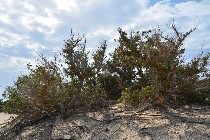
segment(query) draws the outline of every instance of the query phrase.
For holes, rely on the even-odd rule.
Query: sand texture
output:
[[[157,140],[169,140],[173,139],[192,140],[210,140],[210,107],[206,106],[198,106],[194,105],[184,106],[174,109],[169,107],[162,109],[154,107],[149,107],[145,109],[132,110],[128,108],[123,107],[119,107],[119,105],[113,105],[109,107],[91,111],[78,113],[71,116],[65,119],[58,116],[55,120],[46,119],[48,120],[43,120],[33,126],[29,126],[22,129],[19,134],[14,137],[14,139],[19,140],[19,139],[26,140],[32,139],[41,140],[99,140]],[[1,113],[0,115],[1,121],[7,119],[8,115]]]
[[[7,122],[10,118],[11,117],[15,117],[15,115],[3,113],[0,113],[0,128],[2,124],[3,126],[3,123]]]

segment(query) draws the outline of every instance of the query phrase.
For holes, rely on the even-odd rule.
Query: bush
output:
[[[50,61],[42,55],[39,55],[41,59],[34,69],[28,63],[29,74],[20,76],[11,88],[9,85],[3,95],[5,99],[3,110],[10,113],[21,113],[27,110],[34,110],[38,112],[46,112],[50,114],[60,113],[63,117],[70,111],[80,108],[90,108],[96,105],[101,105],[105,103],[107,99],[118,100],[126,104],[137,106],[146,102],[161,104],[173,103],[196,102],[209,103],[209,77],[203,81],[200,74],[207,75],[210,53],[202,54],[188,62],[184,62],[183,54],[185,50],[182,46],[185,40],[196,28],[190,30],[186,32],[179,32],[175,25],[172,23],[171,28],[175,35],[166,35],[159,29],[137,32],[133,31],[129,34],[121,29],[118,30],[120,37],[116,40],[119,44],[114,51],[108,58],[105,53],[107,46],[106,41],[91,55],[86,49],[86,40],[84,36],[80,37],[71,32],[70,39],[66,40],[63,50],[62,55],[64,59],[57,62],[57,55],[54,61]]]
[[[121,90],[119,86],[119,80],[117,76],[113,76],[109,73],[105,73],[107,74],[102,74],[99,76],[99,80],[98,82],[106,94],[108,100],[109,99],[115,101],[121,97]]]
[[[26,78],[27,80],[28,76],[21,76],[19,77],[18,78],[16,82],[15,81],[13,88],[12,86],[8,86],[4,92],[3,95],[4,98],[7,99],[4,104],[4,106],[3,111],[9,113],[17,114],[22,112],[28,109],[29,107],[30,109],[29,101],[24,98],[24,95],[20,94],[19,90],[20,91],[22,87],[22,84],[23,86],[26,82]]]
[[[152,100],[149,101],[161,104],[171,103],[171,101],[175,101],[181,103],[188,101],[189,99],[193,97],[192,95],[196,88],[199,83],[200,74],[207,72],[207,67],[210,54],[209,53],[205,55],[202,54],[194,58],[188,63],[184,62],[183,53],[184,55],[185,50],[182,46],[185,40],[196,28],[190,30],[184,33],[178,31],[178,30],[174,24],[172,24],[171,27],[174,32],[174,36],[164,35],[164,32],[159,29],[140,32],[133,32],[133,31],[129,34],[119,28],[119,34],[120,36],[118,40],[119,45],[111,56],[111,58],[108,63],[110,73],[115,74],[119,77],[120,81],[119,86],[123,92],[122,98],[121,96],[122,101],[126,101],[132,104],[137,104],[142,102],[141,98],[143,93],[138,91],[142,91],[146,87],[154,87],[155,91],[151,95]]]
[[[57,110],[58,105],[61,100],[65,99],[61,89],[61,77],[55,73],[54,74],[53,70],[43,66],[38,66],[34,69],[30,69],[29,75],[19,77],[17,81],[14,86],[15,87],[7,87],[7,89],[4,94],[4,97],[8,99],[5,103],[5,107],[4,111],[6,112],[13,113],[20,113],[30,108],[39,111],[45,111],[49,113],[52,113]]]
[[[63,49],[63,54],[65,61],[67,65],[64,69],[66,76],[69,77],[69,81],[74,82],[76,86],[75,87],[77,91],[76,96],[75,96],[80,103],[81,104],[86,107],[98,104],[100,104],[105,101],[106,93],[100,80],[106,73],[105,68],[105,56],[106,46],[107,48],[106,42],[102,43],[100,47],[96,50],[96,52],[91,55],[92,62],[90,62],[89,54],[90,53],[86,51],[86,40],[84,36],[80,37],[75,37],[75,33],[71,32],[71,37],[69,40],[65,41],[65,46]]]
[[[118,101],[125,103],[123,104],[128,104],[129,106],[129,104],[133,106],[139,106],[141,104],[151,102],[155,92],[155,88],[151,86],[146,86],[148,87],[144,87],[140,90],[136,90],[132,91],[130,88],[126,88],[126,89],[122,91],[122,95],[120,99]]]
[[[202,104],[205,104],[210,105],[210,79],[208,78],[206,78],[201,80],[200,79],[199,83],[196,88],[192,94],[191,99],[190,97],[190,102]]]
[[[74,33],[71,33],[71,37],[69,40],[65,41],[65,45],[63,49],[63,54],[65,62],[66,63],[65,67],[57,62],[57,56],[54,61],[50,61],[42,55],[40,54],[41,59],[34,69],[32,65],[28,64],[29,75],[20,76],[15,83],[13,87],[8,87],[3,95],[7,100],[5,104],[4,112],[14,113],[18,114],[24,112],[29,109],[39,112],[46,112],[49,114],[59,113],[63,116],[66,116],[68,112],[77,108],[84,107],[90,107],[93,105],[98,105],[105,102],[106,97],[106,93],[100,82],[101,77],[105,74],[104,69],[104,61],[106,46],[106,42],[102,44],[94,54],[92,54],[92,59],[95,60],[91,63],[89,62],[88,53],[86,50],[86,42],[84,37],[75,37]],[[66,74],[63,76],[61,75]]]

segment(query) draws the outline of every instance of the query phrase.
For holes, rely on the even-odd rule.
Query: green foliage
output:
[[[208,76],[207,78],[200,80],[198,85],[194,91],[193,90],[192,97],[190,99],[191,102],[201,103],[202,104],[206,104],[210,105],[210,79]]]
[[[93,62],[91,63],[88,57],[90,53],[86,51],[86,40],[84,36],[80,37],[75,37],[75,34],[71,32],[71,37],[69,40],[65,41],[65,46],[63,49],[64,56],[67,67],[65,68],[64,69],[67,76],[70,77],[70,81],[74,83],[76,82],[75,87],[78,91],[74,94],[78,101],[79,99],[81,104],[85,106],[90,106],[94,104],[98,104],[102,102],[106,96],[106,94],[100,82],[101,76],[102,78],[105,73],[105,56],[106,46],[107,48],[106,42],[103,43],[96,51],[96,52],[91,55]]]
[[[154,87],[150,86],[146,86],[148,87],[144,87],[140,90],[135,90],[133,92],[130,88],[126,88],[126,89],[122,91],[122,95],[120,99],[117,101],[122,102],[125,104],[129,104],[133,106],[137,106],[141,103],[145,103],[150,101],[153,99],[150,97],[154,96],[155,92],[156,92]]]
[[[3,109],[4,103],[2,99],[0,99],[0,113]]]
[[[58,73],[57,74],[57,69],[53,69],[49,67],[43,65],[37,65],[36,69],[31,69],[31,65],[28,65],[28,69],[30,70],[29,75],[19,77],[17,81],[15,82],[14,87],[7,87],[7,88],[4,94],[4,97],[8,99],[5,104],[5,111],[8,112],[21,113],[21,112],[26,110],[32,108],[39,111],[46,111],[50,113],[55,111],[55,109],[59,103],[61,99],[62,95],[61,84],[62,80]]]
[[[13,87],[9,86],[6,89],[3,94],[2,94],[5,99],[7,99],[4,104],[3,111],[9,113],[20,113],[26,110],[31,107],[30,106],[28,100],[26,100],[23,98],[25,97],[20,94],[19,95],[19,90],[20,91],[22,87],[21,85],[25,85],[23,84],[26,83],[26,78],[27,80],[28,76],[22,76],[18,77],[18,78],[16,82],[15,82]]]
[[[65,57],[65,62],[67,65],[68,66],[64,69],[66,74],[66,75],[70,77],[70,80],[76,81],[80,84],[79,90],[80,92],[83,85],[89,78],[94,76],[93,67],[89,64],[88,60],[88,56],[89,52],[86,51],[86,40],[83,35],[83,37],[78,37],[76,38],[74,33],[71,32],[71,37],[70,39],[65,41],[65,45],[63,49],[64,59]]]
[[[144,87],[150,86],[155,88],[155,92],[152,94],[153,102],[154,103],[164,104],[171,101],[168,99],[179,102],[187,101],[191,96],[197,85],[199,80],[199,74],[206,73],[208,64],[209,54],[205,55],[201,54],[200,56],[193,58],[190,62],[186,63],[183,59],[183,55],[185,51],[182,46],[187,36],[189,36],[196,28],[190,30],[184,33],[178,31],[178,30],[174,24],[172,24],[172,31],[174,31],[174,36],[164,35],[164,33],[161,29],[138,32],[132,32],[128,35],[125,31],[119,30],[120,37],[117,41],[119,42],[119,46],[115,50],[111,58],[108,63],[110,72],[118,76],[120,80],[119,86],[123,89],[132,89],[131,92],[123,92],[122,99],[128,97],[128,101],[130,100],[132,105],[133,103],[132,97],[137,99],[135,90],[141,91]],[[134,99],[137,103],[141,103],[143,101]]]
[[[98,83],[99,83],[101,88],[103,89],[106,94],[107,98],[111,100],[116,100],[120,98],[121,94],[121,88],[119,86],[119,80],[117,76],[115,76],[117,75],[113,76],[109,73],[104,73],[106,74],[101,74],[98,79]]]
[[[106,94],[104,90],[101,88],[99,84],[95,84],[97,85],[85,85],[81,93],[80,94],[80,99],[81,105],[82,105],[86,108],[91,108],[92,106],[96,106],[100,104],[102,105],[104,102],[106,98]]]

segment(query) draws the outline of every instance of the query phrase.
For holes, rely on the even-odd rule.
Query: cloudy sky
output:
[[[176,24],[184,31],[198,24],[198,28],[186,41],[184,46],[187,48],[186,57],[191,57],[197,54],[202,46],[204,51],[210,51],[210,0],[157,0],[76,0],[0,0],[0,95],[7,85],[12,85],[14,80],[22,73],[23,74],[27,73],[26,68],[26,63],[33,63],[37,56],[36,52],[41,52],[50,57],[53,53],[62,49],[64,43],[63,40],[68,39],[71,29],[82,34],[86,35],[88,42],[89,49],[92,50],[98,46],[105,40],[108,40],[108,50],[111,50],[115,47],[113,42],[114,38],[117,38],[117,28],[120,27],[127,31],[134,30],[144,30],[156,27],[159,25],[163,27],[174,19]]]

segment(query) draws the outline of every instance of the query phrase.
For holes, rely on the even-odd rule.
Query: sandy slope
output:
[[[102,139],[109,140],[139,140],[144,139],[142,140],[165,139],[163,140],[172,139],[184,139],[189,140],[193,139],[198,140],[210,140],[210,107],[197,106],[193,105],[189,106],[183,106],[175,109],[171,108],[165,108],[163,112],[158,108],[150,107],[144,110],[131,110],[127,108],[121,108],[117,105],[113,105],[108,108],[86,112],[82,112],[77,114],[71,115],[71,117],[64,119],[59,117],[52,121],[48,120],[44,120],[36,125],[23,128],[20,134],[13,139],[23,139],[42,139],[49,140],[53,139],[56,140],[60,139],[85,140],[98,140]],[[3,116],[9,117],[4,114]]]
[[[6,122],[8,120],[10,120],[8,119],[12,116],[16,116],[15,115],[3,113],[0,113],[0,127],[1,125],[1,124]]]

